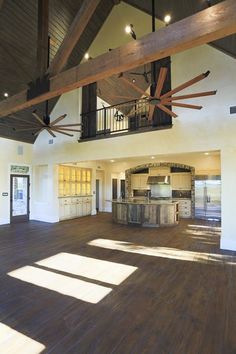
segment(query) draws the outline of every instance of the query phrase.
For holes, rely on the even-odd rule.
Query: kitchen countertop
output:
[[[124,200],[114,199],[116,200],[112,200],[112,203],[128,204],[132,204],[149,205],[160,205],[177,204],[178,202],[179,201],[170,199],[164,200],[141,200],[135,199],[137,200],[129,199],[122,199]]]

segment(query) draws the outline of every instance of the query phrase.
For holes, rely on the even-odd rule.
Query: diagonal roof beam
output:
[[[97,7],[101,0],[83,0],[82,4],[69,29],[61,45],[58,50],[47,71],[51,76],[58,74],[63,68],[67,62],[68,59],[75,46],[83,33],[88,23],[95,11]]]
[[[154,61],[215,40],[231,34],[236,33],[236,0],[227,0],[180,21],[149,34],[138,40],[129,43],[102,55],[96,58],[72,68],[55,76],[50,79],[50,90],[43,94],[27,101],[27,90],[23,91],[1,102],[0,103],[0,117],[19,111],[69,91],[89,84],[121,72],[124,72],[146,63]]]

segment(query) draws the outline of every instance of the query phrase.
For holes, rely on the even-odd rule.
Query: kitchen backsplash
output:
[[[191,198],[191,191],[189,190],[172,190],[172,198]]]

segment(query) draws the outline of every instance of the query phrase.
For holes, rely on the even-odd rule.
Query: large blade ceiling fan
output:
[[[26,126],[19,129],[15,129],[16,132],[20,132],[31,131],[34,136],[38,136],[41,132],[45,130],[54,138],[56,137],[55,133],[59,133],[68,136],[73,137],[73,134],[67,132],[81,132],[81,130],[80,130],[73,128],[81,125],[80,123],[70,124],[57,124],[60,122],[64,119],[66,118],[67,114],[64,114],[55,119],[52,123],[48,111],[48,101],[46,101],[46,109],[45,114],[42,118],[38,115],[36,110],[33,111],[32,114],[36,120],[36,122],[29,122],[24,120],[25,123],[28,123],[32,126],[28,127]],[[18,117],[14,116],[11,118],[19,119]]]
[[[188,104],[179,102],[177,101],[206,96],[215,95],[217,91],[207,91],[189,94],[186,94],[178,96],[173,96],[177,93],[208,77],[210,73],[210,71],[203,73],[167,92],[162,94],[164,84],[167,76],[168,70],[166,67],[161,67],[160,70],[154,95],[149,94],[143,90],[123,76],[119,77],[126,83],[126,85],[133,89],[136,89],[136,92],[142,95],[142,100],[146,100],[149,106],[148,115],[148,120],[152,120],[155,109],[156,107],[168,114],[172,117],[176,118],[177,114],[172,111],[171,107],[178,107],[201,110],[202,106],[198,105]],[[127,96],[116,96],[124,99],[131,100],[131,99],[136,100],[141,99]],[[132,109],[130,116],[138,112],[139,108],[134,111]],[[141,105],[140,110],[144,110]],[[129,104],[134,105],[133,102]]]

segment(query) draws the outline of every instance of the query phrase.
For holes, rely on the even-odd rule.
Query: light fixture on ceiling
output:
[[[134,77],[132,80],[132,83],[136,83],[136,79]]]
[[[169,24],[171,20],[171,17],[168,13],[166,16],[165,14],[164,21],[167,26]]]
[[[212,5],[211,0],[206,0],[208,8],[209,7],[213,6]]]
[[[136,38],[137,38],[135,33],[134,31],[134,27],[131,23],[129,26],[128,24],[125,28],[125,31],[126,33],[131,35],[134,40],[136,40]]]
[[[155,156],[151,156],[151,159],[155,159]]]
[[[112,159],[111,158],[110,162],[113,163],[116,161]]]
[[[209,152],[206,152],[203,154],[208,155],[209,155]]]
[[[87,51],[84,56],[84,57],[87,61],[90,57],[89,53]]]
[[[9,95],[6,91],[4,94],[5,99],[6,98],[10,97],[9,96]]]

